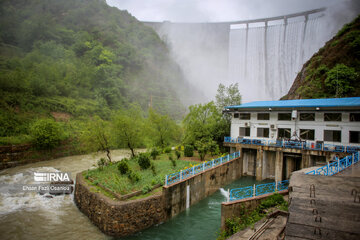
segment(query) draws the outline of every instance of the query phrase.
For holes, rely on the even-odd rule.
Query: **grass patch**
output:
[[[118,163],[113,163],[100,169],[99,168],[87,171],[83,174],[86,179],[89,177],[93,179],[93,183],[95,184],[99,183],[114,192],[123,195],[131,193],[137,191],[142,191],[146,188],[149,188],[157,184],[164,184],[165,178],[166,175],[171,173],[176,172],[189,166],[193,162],[180,160],[176,160],[176,166],[174,167],[172,163],[168,158],[167,154],[163,154],[158,157],[158,160],[152,161],[152,163],[156,170],[156,176],[150,168],[142,170],[137,162],[133,159],[129,160],[128,164],[133,173],[137,173],[140,177],[139,181],[131,181],[126,174],[120,174],[120,171],[118,169]]]
[[[254,210],[248,214],[246,212],[244,208],[243,212],[240,217],[230,218],[225,220],[225,226],[226,230],[222,231],[218,236],[217,240],[224,240],[237,232],[242,230],[250,226],[255,226],[253,225],[267,215],[267,210],[274,207],[281,210],[287,211],[288,207],[288,203],[284,199],[282,195],[278,193],[276,193],[261,201],[261,204]]]

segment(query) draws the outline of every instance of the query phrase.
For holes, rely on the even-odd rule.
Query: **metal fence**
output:
[[[167,175],[166,174],[165,185],[166,186],[179,182],[183,180],[191,177],[197,174],[206,170],[217,166],[239,157],[240,157],[240,152],[235,152],[233,153],[220,158],[214,159],[210,161],[204,162],[200,164],[187,169],[182,170],[178,172]]]
[[[306,141],[282,140],[271,140],[257,139],[241,138],[237,138],[225,137],[224,142],[232,143],[249,144],[274,147],[280,147],[298,149],[312,150],[327,151],[334,152],[355,153],[360,151],[360,146],[348,146],[340,145],[326,144]]]
[[[232,201],[244,199],[262,195],[270,193],[273,193],[277,191],[280,191],[288,189],[289,181],[290,180],[286,180],[282,181],[262,184],[261,184],[245,187],[228,190],[229,194],[228,193],[229,196],[228,201]]]
[[[360,152],[358,152],[340,159],[338,157],[338,159],[324,166],[311,171],[306,173],[306,174],[311,175],[318,175],[331,176],[341,171],[358,162],[360,156]]]

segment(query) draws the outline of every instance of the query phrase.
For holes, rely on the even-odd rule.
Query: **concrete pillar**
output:
[[[256,180],[259,181],[263,180],[262,170],[263,166],[263,150],[260,146],[260,149],[259,147],[257,151],[256,164]]]
[[[281,151],[276,151],[275,168],[275,181],[282,181],[283,164],[283,152]]]
[[[310,167],[310,155],[306,153],[303,153],[302,156],[301,165],[301,169]]]

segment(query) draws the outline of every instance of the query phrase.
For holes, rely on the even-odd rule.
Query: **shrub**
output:
[[[129,172],[130,169],[126,158],[124,159],[122,159],[118,164],[118,170],[119,170],[121,174],[125,174]]]
[[[175,166],[176,168],[176,162],[173,157],[172,154],[168,154],[168,157],[171,162],[174,168]]]
[[[141,178],[139,174],[130,170],[128,175],[128,179],[129,178],[131,182],[138,182]]]
[[[150,158],[148,154],[144,153],[140,153],[137,157],[137,160],[139,165],[142,170],[148,169],[151,165]]]
[[[151,164],[151,168],[150,166],[153,176],[156,176],[157,175],[155,166],[152,162]]]
[[[171,147],[167,147],[166,148],[165,147],[163,151],[165,152],[163,153],[170,153],[171,151]]]
[[[99,170],[102,170],[103,168],[106,164],[106,159],[104,158],[100,158],[97,163]]]
[[[151,191],[152,189],[152,187],[148,185],[147,185],[143,187],[142,192],[144,194],[145,194]]]
[[[194,149],[193,146],[189,145],[186,145],[184,148],[184,156],[187,157],[192,157],[194,153]]]
[[[180,153],[177,149],[175,152],[175,153],[178,160],[179,160],[181,156],[181,151]]]
[[[62,133],[63,131],[58,123],[51,119],[42,119],[34,122],[30,127],[30,135],[32,136],[34,144],[35,144],[36,148],[41,149],[51,149],[58,145],[62,139],[63,137]]]
[[[157,148],[153,148],[150,153],[150,154],[153,159],[154,161],[159,154],[160,154]]]

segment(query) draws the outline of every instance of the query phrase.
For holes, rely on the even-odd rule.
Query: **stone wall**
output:
[[[76,175],[76,186],[74,196],[74,200],[78,208],[103,232],[108,235],[120,237],[129,235],[137,232],[162,222],[165,220],[165,214],[163,206],[163,196],[161,193],[144,199],[129,201],[115,201],[101,194],[94,191],[93,187],[88,185],[85,181],[81,173]]]
[[[229,218],[233,218],[238,217],[251,212],[257,207],[259,206],[262,200],[272,195],[272,193],[268,193],[270,194],[266,194],[251,198],[235,201],[230,202],[222,203],[221,208],[221,230],[225,230],[225,220]],[[284,195],[288,194],[288,190],[278,192],[283,195]]]
[[[0,170],[4,169],[18,166],[30,163],[52,159],[62,157],[74,155],[83,153],[78,146],[70,142],[63,142],[61,145],[51,150],[37,150],[30,144],[15,145],[5,146],[0,146]]]
[[[212,169],[209,169],[204,172],[198,174],[191,178],[182,181],[174,185],[169,186],[165,186],[163,190],[165,205],[166,218],[169,219],[178,214],[186,209],[186,202],[188,197],[189,202],[189,206],[193,205],[212,194],[220,188],[238,179],[242,176],[242,158],[240,157],[231,161],[218,166]],[[186,195],[189,190],[189,196]]]

